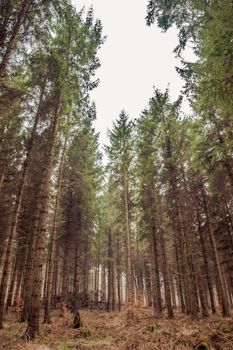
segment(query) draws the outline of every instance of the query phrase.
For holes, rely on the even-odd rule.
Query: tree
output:
[[[114,176],[115,180],[115,185],[119,188],[121,195],[121,211],[124,216],[123,222],[126,242],[126,268],[127,290],[127,300],[129,304],[133,304],[135,299],[134,292],[134,275],[132,263],[132,243],[130,221],[130,183],[132,159],[133,122],[129,120],[124,110],[120,114],[118,120],[113,125],[113,129],[109,133],[110,146],[106,147],[109,159],[109,168],[110,176]]]
[[[203,122],[202,128],[204,127],[208,134],[207,139],[210,146],[211,152],[215,160],[220,160],[226,171],[231,185],[233,176],[232,145],[231,141],[232,137],[232,96],[233,92],[232,85],[232,63],[233,53],[231,49],[232,28],[231,21],[233,10],[230,1],[213,1],[209,3],[194,1],[174,1],[164,4],[164,2],[159,0],[151,0],[148,4],[147,24],[151,24],[156,21],[159,27],[166,31],[169,28],[174,24],[177,26],[179,33],[179,44],[175,51],[180,54],[185,49],[187,42],[191,43],[194,51],[197,56],[197,62],[193,63],[187,62],[182,58],[183,68],[178,69],[181,75],[186,81],[186,91],[191,95],[192,103]]]

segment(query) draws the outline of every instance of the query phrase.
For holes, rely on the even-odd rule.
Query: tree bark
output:
[[[154,220],[154,217],[152,217],[151,220],[152,221],[151,225],[151,244],[152,264],[152,289],[154,311],[158,317],[162,312],[162,306],[161,287],[158,260],[158,244],[156,232],[156,228]]]
[[[173,318],[174,316],[172,305],[171,296],[171,292],[169,280],[169,276],[168,269],[166,253],[164,237],[162,229],[160,227],[159,232],[159,234],[161,250],[162,259],[163,269],[164,282],[165,294],[165,300],[168,314],[168,318]]]
[[[57,190],[55,204],[53,220],[50,239],[48,263],[47,284],[47,292],[45,302],[44,324],[45,323],[51,323],[51,310],[52,288],[52,282],[54,263],[55,251],[57,231],[58,220],[60,205],[61,187],[63,172],[64,163],[67,143],[67,137],[66,137],[63,148],[60,162],[58,178],[57,183]]]
[[[41,88],[41,89],[38,107],[31,133],[28,143],[26,157],[24,162],[22,168],[21,176],[19,181],[18,190],[14,206],[11,225],[8,235],[8,239],[6,252],[1,283],[0,296],[0,329],[3,328],[3,321],[5,305],[5,301],[6,297],[8,276],[9,276],[12,266],[12,256],[14,248],[14,242],[17,237],[17,227],[22,201],[24,190],[25,185],[28,172],[31,155],[33,149],[33,145],[37,127],[40,118],[41,108],[43,104],[43,100],[45,88],[45,81],[41,87]]]
[[[79,249],[80,249],[79,245],[80,241],[79,239],[79,235],[81,228],[81,219],[78,214],[78,226],[76,231],[75,244],[75,260],[74,283],[74,308],[73,312],[74,314],[74,318],[73,325],[76,329],[81,327],[81,317],[79,311],[79,300],[78,296],[79,288],[79,272],[80,264]]]
[[[125,221],[126,237],[127,247],[126,245],[127,265],[127,303],[131,306],[134,302],[134,290],[133,273],[132,267],[131,246],[131,241],[130,230],[129,215],[128,190],[129,192],[128,185],[128,175],[126,169],[124,171],[124,196],[125,216]]]
[[[45,239],[46,227],[48,215],[48,202],[49,198],[50,182],[52,171],[52,166],[54,157],[57,138],[59,121],[60,109],[60,92],[57,97],[54,116],[52,122],[51,128],[50,141],[48,147],[48,154],[42,177],[42,182],[39,195],[37,201],[37,218],[34,228],[36,231],[37,240],[36,241],[36,249],[34,259],[34,275],[32,287],[31,302],[28,318],[28,326],[25,335],[26,339],[34,339],[39,332],[39,324],[41,300],[42,274],[43,270],[43,266],[45,247]]]
[[[31,0],[24,0],[22,3],[18,16],[12,30],[12,32],[9,40],[4,54],[2,58],[2,62],[0,64],[0,79],[4,78],[6,71],[7,66],[9,62],[11,56],[14,50],[15,44],[16,44],[16,40],[22,25],[24,22],[28,14],[30,7],[33,3],[33,1]]]
[[[212,314],[215,314],[216,312],[213,289],[210,275],[209,270],[209,266],[206,249],[205,242],[203,235],[203,232],[201,232],[201,225],[199,209],[197,211],[197,217],[199,234],[201,249],[204,262],[205,275],[207,283],[211,306]]]
[[[118,311],[122,310],[121,309],[121,279],[120,262],[121,262],[120,257],[120,246],[119,239],[117,239],[117,262],[116,260],[117,268],[117,293],[118,307]]]
[[[206,215],[206,221],[208,232],[210,239],[213,252],[214,262],[217,276],[218,280],[219,288],[221,299],[222,313],[223,317],[230,317],[230,313],[225,286],[223,274],[221,267],[215,239],[213,230],[211,222],[209,209],[205,191],[204,186],[201,182],[200,187],[200,189],[202,194],[204,210]]]
[[[113,258],[112,239],[112,232],[111,227],[108,231],[108,292],[107,307],[107,311],[112,311],[113,309],[114,302],[113,297],[114,282],[113,279]]]

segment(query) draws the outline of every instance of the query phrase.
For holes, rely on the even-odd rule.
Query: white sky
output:
[[[170,93],[173,100],[179,95],[183,82],[176,71],[175,66],[179,65],[179,61],[172,52],[178,41],[176,29],[171,29],[166,33],[161,33],[161,30],[154,25],[148,27],[145,20],[147,0],[72,0],[73,3],[79,11],[85,4],[86,9],[93,5],[95,17],[99,18],[102,22],[104,35],[107,35],[107,39],[98,55],[102,66],[97,70],[96,77],[100,79],[100,85],[90,94],[96,103],[97,111],[97,120],[95,123],[96,130],[100,132],[100,144],[107,144],[107,139],[106,135],[107,129],[112,127],[112,121],[116,119],[122,109],[125,109],[131,118],[137,118],[142,110],[146,107],[149,99],[153,94],[153,86],[163,90],[170,84]]]

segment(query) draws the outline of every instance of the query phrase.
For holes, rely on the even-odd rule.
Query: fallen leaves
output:
[[[213,316],[206,320],[201,320],[194,322],[188,317],[177,312],[175,319],[171,320],[166,319],[164,315],[161,319],[155,319],[151,309],[141,309],[132,307],[121,312],[115,312],[109,313],[102,311],[80,311],[82,322],[82,326],[79,330],[72,327],[73,319],[73,315],[67,311],[65,317],[59,317],[60,312],[56,310],[53,314],[53,321],[52,325],[41,324],[41,335],[34,342],[26,343],[21,337],[26,327],[26,324],[18,323],[15,314],[9,314],[5,329],[0,332],[0,350],[96,350],[100,349],[107,350],[233,350],[233,322],[230,320],[224,320],[219,316]]]

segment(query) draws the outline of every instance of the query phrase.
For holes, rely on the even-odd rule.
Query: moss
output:
[[[232,324],[228,323],[221,323],[218,328],[220,332],[227,334],[227,333],[231,333],[233,332],[233,328]]]
[[[61,343],[58,348],[60,350],[73,350],[74,348],[74,346],[67,343]]]
[[[89,337],[91,336],[91,332],[88,328],[82,327],[79,329],[79,336],[85,338]]]
[[[182,337],[180,338],[175,342],[175,346],[181,345],[188,346],[192,345],[191,341],[187,338],[186,337]]]
[[[162,327],[158,324],[156,323],[150,323],[152,324],[148,324],[146,328],[147,331],[152,332],[153,332],[160,329]]]

